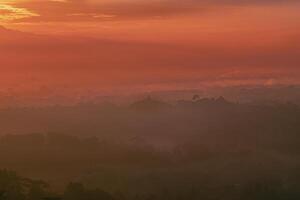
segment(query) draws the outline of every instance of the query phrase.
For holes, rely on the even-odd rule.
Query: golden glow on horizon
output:
[[[12,4],[9,4],[13,2],[11,1],[0,2],[0,24],[1,22],[3,23],[15,20],[26,18],[35,16],[39,16],[39,15],[28,10],[24,8],[20,8],[16,7]]]

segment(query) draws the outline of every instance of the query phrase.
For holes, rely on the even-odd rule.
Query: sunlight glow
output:
[[[4,22],[11,21],[19,19],[21,19],[35,16],[39,16],[38,14],[31,12],[28,10],[24,8],[18,8],[8,4],[4,3],[0,3],[0,22]]]

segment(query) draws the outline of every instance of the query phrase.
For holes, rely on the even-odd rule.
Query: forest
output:
[[[300,108],[296,104],[286,103],[267,105],[242,104],[231,102],[222,97],[216,98],[201,98],[197,94],[190,100],[181,100],[172,104],[148,97],[126,106],[107,104],[80,104],[73,106],[58,106],[35,108],[13,108],[0,110],[2,129],[0,141],[0,200],[36,200],[40,199],[93,200],[195,200],[278,200],[300,199],[300,148]],[[26,127],[22,130],[15,130],[10,127]]]

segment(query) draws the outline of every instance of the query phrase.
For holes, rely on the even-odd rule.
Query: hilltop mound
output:
[[[130,105],[130,108],[134,109],[132,110],[143,111],[158,111],[168,109],[172,106],[164,102],[156,100],[150,97],[148,97],[146,98],[141,100],[133,103],[133,104]]]

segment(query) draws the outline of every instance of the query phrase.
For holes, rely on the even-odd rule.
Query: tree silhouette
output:
[[[66,200],[114,200],[114,198],[108,193],[102,190],[98,189],[86,189],[83,184],[79,183],[70,183],[67,187],[63,196],[63,199]]]
[[[28,200],[26,199],[33,200],[40,200],[47,195],[46,189],[47,185],[45,182],[41,181],[36,181],[18,176],[15,172],[10,171],[6,170],[0,170],[0,200]]]

